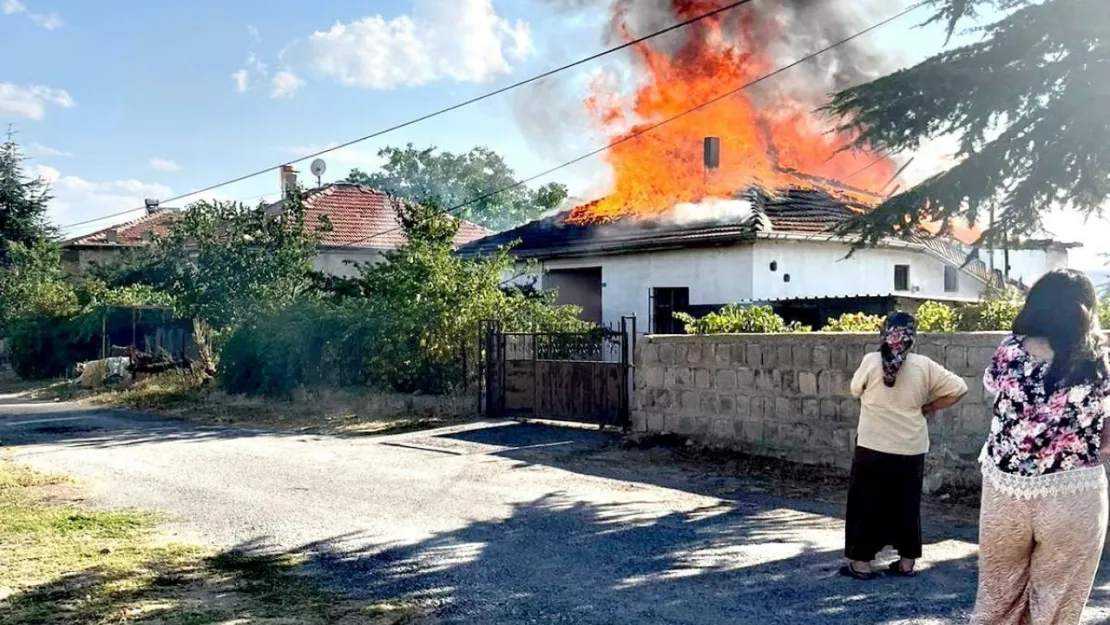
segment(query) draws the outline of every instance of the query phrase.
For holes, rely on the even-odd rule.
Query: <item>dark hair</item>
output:
[[[1045,339],[1055,354],[1046,377],[1047,392],[1052,393],[1061,388],[1097,382],[1110,377],[1110,370],[1098,331],[1098,295],[1092,282],[1083,273],[1073,270],[1055,270],[1044,275],[1030,290],[1023,308],[1014,322],[1013,331],[1016,335]]]

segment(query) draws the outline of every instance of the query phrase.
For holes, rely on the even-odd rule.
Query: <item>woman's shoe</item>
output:
[[[862,581],[870,581],[876,579],[879,575],[874,571],[858,571],[850,562],[840,568],[839,573],[841,576],[850,577]]]
[[[918,574],[913,568],[905,569],[902,566],[901,560],[891,563],[887,569],[890,574],[897,576],[910,578],[914,577]]]

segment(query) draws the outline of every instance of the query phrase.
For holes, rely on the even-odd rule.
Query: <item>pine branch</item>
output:
[[[911,68],[837,94],[824,110],[843,119],[838,130],[857,137],[854,146],[892,153],[917,149],[922,141],[948,135],[960,140],[955,166],[884,202],[874,211],[848,224],[844,230],[857,236],[864,245],[928,221],[979,221],[986,209],[994,208],[998,215],[992,236],[1032,234],[1040,229],[1045,212],[1064,207],[1089,215],[1097,212],[1110,195],[1110,121],[1095,103],[1110,101],[1110,15],[1102,0],[1053,0],[1038,4],[1021,0],[999,0],[994,7],[1022,7],[984,29],[985,40],[941,53]],[[969,2],[961,10],[953,0],[945,7],[966,12],[979,3]]]

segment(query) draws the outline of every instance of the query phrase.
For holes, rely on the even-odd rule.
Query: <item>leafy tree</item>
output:
[[[407,245],[386,253],[384,263],[359,266],[359,274],[352,278],[332,278],[323,282],[332,296],[323,301],[303,301],[286,310],[253,320],[231,336],[221,356],[220,381],[229,391],[283,395],[302,385],[359,383],[396,391],[451,392],[472,374],[478,359],[478,327],[482,320],[498,320],[506,330],[568,332],[588,332],[592,326],[578,319],[579,308],[555,305],[553,292],[523,292],[502,288],[503,275],[515,266],[507,252],[479,259],[463,259],[453,253],[452,244],[460,223],[434,204],[394,203],[406,233]]]
[[[431,147],[420,150],[409,144],[404,148],[386,147],[377,153],[386,161],[378,172],[368,173],[355,169],[350,172],[347,181],[366,185],[421,205],[425,204],[449,209],[467,204],[466,208],[458,212],[459,216],[494,230],[511,228],[536,218],[543,213],[559,206],[567,198],[567,189],[563,184],[551,183],[534,190],[519,184],[513,171],[499,154],[485,147],[477,147],[464,154],[456,154]]]
[[[1044,212],[1051,207],[1065,207],[1089,215],[1098,214],[1110,193],[1110,119],[1097,104],[1110,98],[1110,15],[1104,0],[923,0],[937,10],[929,22],[944,22],[950,38],[958,26],[985,9],[998,11],[996,21],[980,28],[980,41],[944,51],[915,66],[836,94],[826,110],[843,120],[839,130],[855,134],[857,146],[894,153],[918,148],[923,140],[951,135],[959,140],[958,161],[953,167],[885,201],[880,207],[845,225],[845,232],[858,236],[861,244],[873,243],[894,232],[908,233],[925,220],[985,222],[989,211],[996,211],[995,227],[984,234],[984,241],[998,241],[1004,236],[1026,236],[1039,230]]]
[[[6,335],[18,319],[33,316],[68,316],[76,313],[79,308],[78,297],[73,285],[67,281],[63,273],[59,251],[56,245],[46,241],[39,240],[30,243],[12,242],[8,249],[9,259],[7,265],[0,268],[0,335]]]
[[[418,390],[443,392],[462,379],[462,351],[476,349],[476,333],[480,320],[497,319],[509,330],[583,331],[589,326],[578,320],[579,308],[554,306],[554,294],[550,292],[539,298],[510,293],[500,288],[504,273],[513,267],[513,259],[505,252],[483,259],[463,259],[452,253],[452,242],[460,224],[435,205],[398,203],[397,207],[408,238],[408,245],[386,253],[385,263],[364,267],[358,279],[364,298],[346,303],[360,310],[363,317],[377,320],[377,326],[370,335],[373,346],[369,370],[374,384],[404,391]],[[471,353],[469,362],[476,362],[477,353]]]
[[[113,288],[96,279],[75,283],[64,275],[58,249],[52,242],[40,241],[28,246],[18,243],[11,244],[11,262],[0,270],[0,335],[9,340],[10,362],[17,374],[24,378],[48,378],[60,375],[77,362],[96,358],[99,353],[100,336],[105,324],[109,328],[131,325],[131,314],[107,315],[106,308],[136,305],[167,305],[171,303],[168,296],[144,286]]]
[[[144,283],[166,293],[172,293],[181,316],[201,321],[217,331],[228,330],[260,314],[276,310],[295,301],[312,287],[311,275],[319,232],[327,228],[326,223],[313,230],[306,223],[302,194],[298,189],[287,196],[281,213],[268,214],[263,204],[252,208],[240,203],[199,201],[186,208],[166,236],[156,239],[145,258],[123,269],[114,283]]]
[[[49,225],[46,217],[47,205],[50,199],[48,183],[41,178],[29,178],[26,174],[23,165],[26,159],[15,139],[13,130],[9,127],[7,138],[0,146],[0,267],[11,263],[12,245],[18,244],[29,246],[57,235],[55,229]]]

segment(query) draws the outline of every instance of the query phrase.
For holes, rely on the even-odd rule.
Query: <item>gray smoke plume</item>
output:
[[[721,32],[726,41],[742,51],[758,52],[770,60],[773,69],[787,65],[804,56],[849,37],[904,8],[915,0],[757,0],[721,15]],[[871,34],[839,46],[806,63],[752,88],[748,93],[757,107],[773,112],[772,102],[781,103],[783,97],[810,112],[825,102],[829,94],[890,72],[901,60],[888,50],[877,51]],[[557,75],[516,93],[515,115],[522,132],[536,151],[554,159],[568,156],[567,144],[572,132],[578,139],[594,129],[581,101],[588,93],[581,75]],[[626,41],[621,27],[635,38],[669,27],[695,14],[679,15],[674,8],[686,0],[541,0],[545,4],[560,13],[609,11],[610,20],[601,40],[606,47]],[[706,40],[710,31],[706,23],[697,23],[652,40],[649,46],[669,55],[678,54],[700,38]],[[611,79],[624,73],[614,66],[639,69],[639,58],[629,52],[608,57],[600,71]],[[717,7],[729,4],[733,0],[716,0]],[[722,84],[722,92],[732,86]]]

